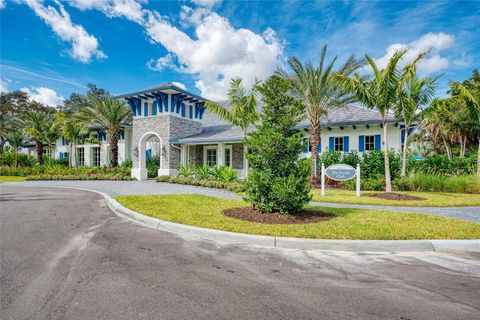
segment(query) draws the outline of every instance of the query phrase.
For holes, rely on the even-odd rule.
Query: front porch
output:
[[[246,169],[246,160],[244,156],[245,152],[243,143],[238,142],[217,142],[219,143],[185,144],[180,145],[180,163],[184,165],[207,165],[211,167],[218,166],[229,166],[236,170],[241,178],[245,178],[246,174],[245,167]]]

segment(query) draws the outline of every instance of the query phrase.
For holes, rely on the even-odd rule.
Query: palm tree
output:
[[[114,167],[118,166],[118,137],[122,129],[132,121],[132,116],[131,109],[126,107],[124,104],[108,96],[100,98],[94,95],[90,95],[88,98],[88,104],[79,111],[77,118],[86,124],[97,126],[105,129],[110,140],[110,148],[112,156],[110,165]]]
[[[428,77],[420,79],[415,75],[408,79],[398,87],[399,91],[398,94],[399,98],[396,105],[394,105],[394,112],[396,117],[403,119],[404,125],[404,143],[402,151],[402,164],[401,175],[406,176],[407,153],[409,138],[409,132],[415,122],[419,121],[422,115],[422,111],[430,102],[434,96],[435,92],[435,83],[438,78],[430,78]]]
[[[443,99],[435,98],[427,109],[425,109],[424,114],[423,127],[437,144],[440,143],[444,146],[448,159],[452,159],[452,151],[451,142],[453,141],[455,124],[452,120],[452,110],[454,107],[450,98]]]
[[[15,160],[14,164],[16,169],[18,166],[18,153],[19,149],[23,147],[27,141],[27,137],[22,130],[16,130],[12,132],[11,132],[6,136],[6,140],[9,144],[14,150],[15,154]]]
[[[245,138],[249,127],[253,125],[259,119],[259,115],[257,111],[258,87],[260,81],[256,80],[251,86],[250,90],[247,90],[243,87],[241,78],[235,78],[231,80],[227,95],[230,108],[228,108],[216,102],[208,101],[205,106],[207,110],[218,115],[221,118],[242,129],[244,138]],[[245,159],[244,167],[245,165],[245,176],[248,176],[248,163]]]
[[[318,183],[317,172],[318,147],[321,142],[321,122],[328,114],[331,110],[344,107],[354,101],[354,96],[341,88],[336,84],[333,78],[334,73],[333,68],[336,61],[337,57],[333,58],[327,65],[325,59],[327,51],[326,44],[322,49],[319,66],[315,67],[310,63],[303,65],[301,61],[295,57],[290,58],[288,63],[293,72],[291,74],[282,69],[278,69],[276,74],[282,78],[291,80],[292,90],[304,106],[309,123],[309,140],[311,148],[312,168],[311,182],[316,185]],[[338,69],[337,73],[346,77],[350,76],[353,72],[362,66],[364,62],[352,56]]]
[[[55,148],[55,144],[57,140],[61,137],[61,131],[59,122],[52,119],[52,121],[50,122],[45,134],[45,141],[50,152],[49,157],[49,162],[52,159]]]
[[[36,151],[37,161],[39,164],[43,164],[43,144],[46,138],[45,138],[49,125],[50,121],[52,121],[52,117],[51,115],[41,111],[28,111],[23,115],[21,120],[23,129],[27,135],[33,139],[35,143],[36,147]]]
[[[470,113],[471,117],[475,120],[476,134],[478,142],[477,161],[477,175],[480,176],[480,81],[478,81],[478,70],[475,74],[475,69],[472,79],[464,82],[465,83],[451,82],[450,84],[453,90],[453,93],[457,93],[455,97],[465,103]]]
[[[377,110],[380,114],[382,119],[384,155],[385,175],[385,188],[386,192],[392,192],[390,165],[388,153],[387,126],[387,120],[391,110],[398,103],[399,97],[398,91],[399,86],[413,76],[416,71],[416,63],[427,53],[422,53],[411,63],[404,67],[402,73],[398,69],[398,64],[406,52],[406,50],[396,51],[390,59],[385,69],[379,70],[372,56],[366,55],[366,58],[373,72],[373,79],[367,81],[357,73],[352,77],[347,76],[339,73],[335,74],[334,78],[343,89],[353,93],[356,97],[358,101],[368,108]]]
[[[61,128],[61,134],[64,138],[68,140],[69,144],[69,167],[76,167],[78,166],[76,157],[77,145],[88,131],[84,123],[80,122],[69,114],[67,114],[64,112],[60,112],[57,116],[57,121]]]
[[[255,123],[259,118],[257,111],[258,87],[260,81],[255,81],[250,90],[247,90],[243,87],[241,78],[235,78],[231,80],[227,95],[230,108],[227,108],[219,103],[208,101],[205,106],[207,110],[218,115],[221,118],[242,129],[245,137],[249,127]]]

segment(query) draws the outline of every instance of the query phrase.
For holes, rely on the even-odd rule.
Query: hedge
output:
[[[235,192],[244,192],[245,188],[242,182],[225,182],[216,180],[196,179],[192,177],[187,177],[177,176],[173,177],[169,176],[160,176],[156,178],[156,182],[160,182],[180,184],[198,186],[211,188],[224,189]]]

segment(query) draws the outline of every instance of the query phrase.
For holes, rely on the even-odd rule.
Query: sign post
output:
[[[350,165],[344,164],[335,164],[330,166],[325,169],[324,165],[322,162],[321,175],[321,195],[324,196],[325,194],[325,176],[333,180],[338,181],[344,181],[349,180],[356,177],[356,196],[359,197],[360,195],[360,164],[358,164],[356,169]]]
[[[322,162],[321,169],[321,195],[324,196],[325,196],[325,167],[323,163]]]
[[[356,197],[360,197],[360,163],[357,163],[356,174]]]

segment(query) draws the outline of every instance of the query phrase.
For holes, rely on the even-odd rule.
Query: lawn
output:
[[[14,182],[25,181],[26,179],[25,177],[15,176],[0,176],[0,183],[5,182]]]
[[[367,195],[382,193],[377,191],[363,191],[358,199],[355,195],[355,191],[339,190],[326,190],[326,195],[322,197],[319,188],[311,191],[313,196],[312,201],[352,204],[379,205],[410,206],[419,207],[445,207],[468,206],[480,206],[480,194],[467,194],[451,193],[429,192],[395,192],[423,198],[426,200],[409,200],[405,201],[399,200],[390,200],[370,197]]]
[[[311,207],[316,210],[327,212],[336,217],[331,220],[307,224],[280,224],[270,225],[251,222],[225,217],[222,210],[247,206],[245,202],[238,200],[233,200],[191,194],[187,195],[136,195],[115,197],[117,201],[126,207],[145,215],[172,222],[207,228],[243,233],[275,236],[326,239],[480,239],[480,224],[463,221],[456,219],[415,213],[337,208]]]

